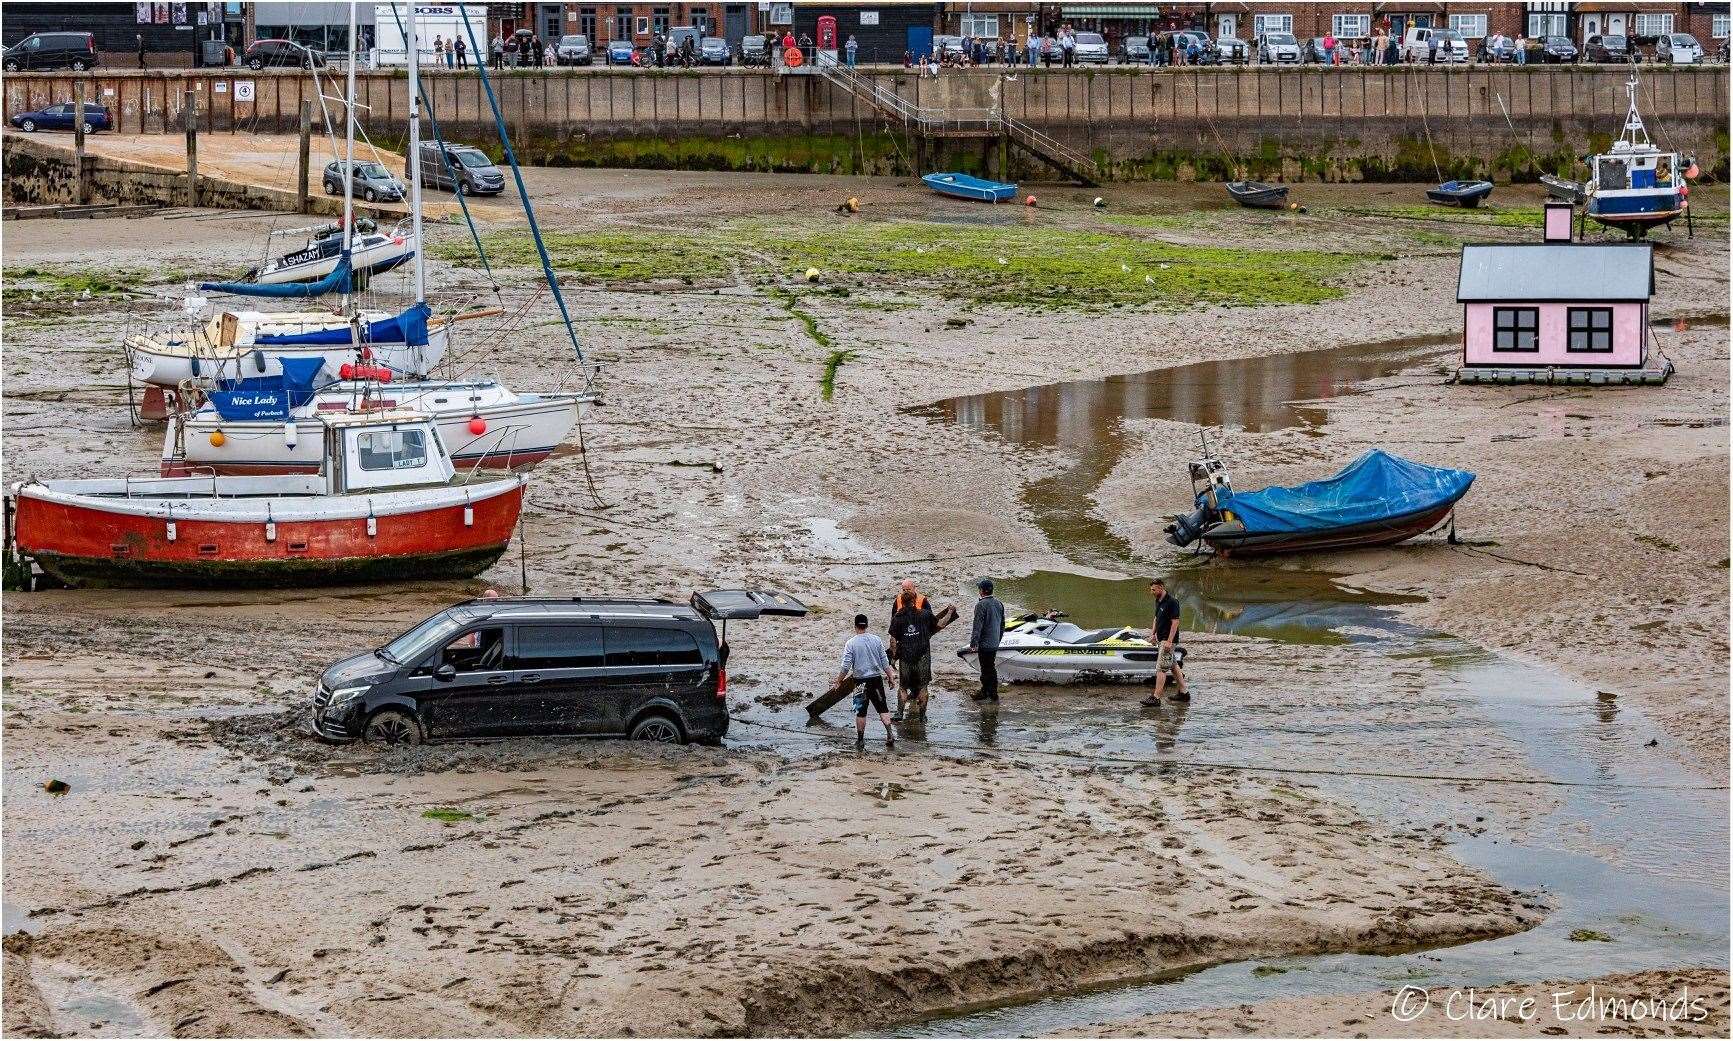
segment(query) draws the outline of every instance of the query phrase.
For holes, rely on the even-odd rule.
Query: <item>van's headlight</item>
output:
[[[365,686],[356,686],[333,690],[331,697],[326,706],[327,712],[354,701],[362,696],[369,688]]]

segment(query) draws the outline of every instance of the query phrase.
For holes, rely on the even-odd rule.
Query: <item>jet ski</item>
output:
[[[1042,614],[1026,614],[1008,619],[996,659],[998,677],[1006,683],[1091,684],[1114,683],[1152,683],[1157,675],[1158,649],[1147,639],[1147,631],[1127,626],[1088,630],[1066,621],[1064,612],[1052,611]],[[958,655],[978,669],[978,655],[961,650]],[[1175,662],[1183,667],[1184,647],[1179,645],[1174,651]]]

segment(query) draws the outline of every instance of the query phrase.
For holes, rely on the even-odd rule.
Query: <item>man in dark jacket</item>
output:
[[[891,656],[896,664],[900,686],[894,721],[903,721],[905,707],[902,694],[906,691],[910,718],[916,721],[925,721],[931,675],[931,641],[934,635],[958,616],[954,604],[935,612],[926,597],[920,594],[913,580],[905,579],[893,604],[889,630],[891,638]]]
[[[981,683],[981,691],[971,697],[977,701],[998,702],[998,680],[996,670],[996,655],[1003,636],[1005,615],[1003,603],[993,595],[994,584],[991,580],[983,578],[976,583],[981,595],[975,607],[969,647],[966,652],[978,655]]]
[[[1175,652],[1179,642],[1181,609],[1178,600],[1167,590],[1164,579],[1156,579],[1150,583],[1149,590],[1156,603],[1150,636],[1151,642],[1157,646],[1158,670],[1153,693],[1140,703],[1145,707],[1157,707],[1161,702],[1170,671],[1176,681],[1175,700],[1188,702],[1190,695],[1187,682],[1176,658]]]

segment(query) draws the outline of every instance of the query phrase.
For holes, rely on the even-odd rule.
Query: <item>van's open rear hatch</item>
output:
[[[757,590],[736,589],[732,590],[716,590],[694,593],[691,598],[691,605],[706,617],[715,620],[743,620],[769,616],[803,617],[809,612],[806,606],[787,594]]]

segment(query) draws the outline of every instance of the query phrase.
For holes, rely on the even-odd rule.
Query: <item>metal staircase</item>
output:
[[[833,62],[819,61],[807,67],[828,83],[897,121],[905,131],[929,138],[1002,137],[1061,174],[1090,186],[1095,185],[1097,173],[1094,161],[1027,123],[1006,116],[997,109],[944,109],[919,106],[875,81]]]

